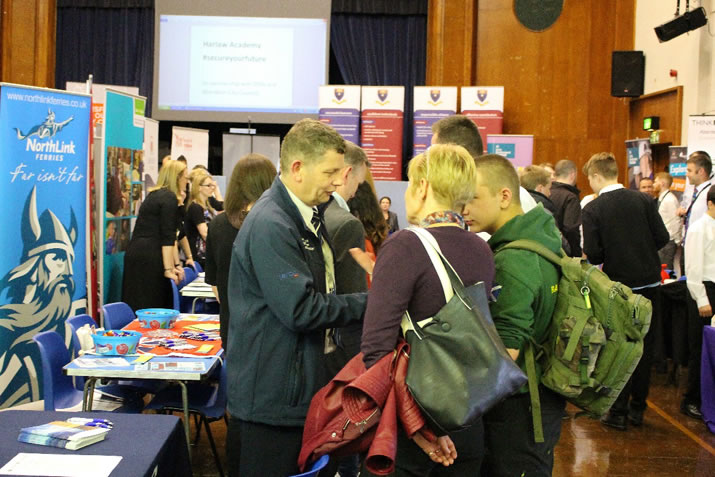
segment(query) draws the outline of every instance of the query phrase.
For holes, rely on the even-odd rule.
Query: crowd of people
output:
[[[125,260],[124,300],[134,309],[170,305],[169,279],[178,283],[181,278],[180,247],[187,262],[200,262],[220,301],[221,328],[228,378],[228,428],[226,449],[231,475],[249,476],[295,474],[311,399],[357,355],[366,370],[393,353],[404,336],[401,323],[406,311],[415,322],[434,316],[447,303],[439,278],[420,239],[410,229],[400,230],[389,196],[378,199],[365,152],[319,121],[306,119],[294,124],[282,143],[278,176],[267,157],[252,153],[237,162],[223,201],[210,174],[202,168],[192,171],[189,191],[186,164],[169,158],[162,166],[157,185],[143,201]],[[485,153],[478,129],[470,119],[457,114],[434,124],[431,147],[410,161],[405,199],[408,225],[426,229],[465,286],[483,282],[494,325],[511,358],[526,372],[525,346],[545,343],[556,303],[560,271],[553,263],[529,250],[503,248],[507,243],[526,238],[556,253],[585,259],[653,303],[653,323],[658,321],[662,262],[671,270],[682,255],[681,269],[696,308],[694,328],[710,321],[715,290],[715,188],[710,187],[712,162],[704,151],[693,152],[687,162],[688,179],[696,188],[685,209],[670,189],[672,177],[664,172],[640,181],[640,191],[628,189],[618,182],[618,165],[612,153],[595,153],[581,169],[595,195],[583,202],[576,186],[579,169],[570,159],[530,166],[518,173],[507,158]],[[536,439],[531,401],[526,386],[478,418],[467,429],[451,433],[413,432],[399,426],[395,436],[395,475],[532,476],[551,475],[566,400],[538,382],[541,369],[537,366],[536,379],[543,439]],[[602,423],[621,430],[643,424],[653,356],[653,333],[645,335],[643,357]],[[359,452],[332,460],[326,475],[371,475]],[[681,408],[690,417],[699,418],[699,363],[693,358],[689,365],[689,386]]]

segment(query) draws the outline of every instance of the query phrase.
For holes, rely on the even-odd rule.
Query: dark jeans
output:
[[[484,454],[484,433],[482,421],[481,419],[468,429],[450,434],[456,448],[458,456],[453,465],[447,467],[434,463],[421,448],[406,436],[398,421],[398,437],[395,470],[391,475],[397,477],[479,477]],[[374,476],[363,467],[360,476]]]
[[[244,421],[231,417],[227,432],[227,444],[228,472],[230,476],[252,477],[279,476],[287,476],[299,473],[297,462],[301,447],[303,427],[290,427],[274,426]]]
[[[646,401],[649,391],[651,370],[654,354],[656,330],[659,326],[660,320],[660,286],[649,288],[640,289],[633,292],[640,294],[651,301],[653,311],[650,328],[644,339],[643,354],[631,377],[610,409],[611,414],[622,416],[628,414],[629,409],[640,412],[646,409]]]
[[[484,417],[485,441],[487,451],[482,471],[483,477],[518,477],[551,476],[554,462],[553,451],[560,438],[561,428],[565,405],[564,398],[540,385],[539,389],[544,439],[544,443],[535,443],[530,398],[529,393],[518,394],[510,397],[489,411]]]
[[[710,318],[704,318],[699,316],[698,308],[696,303],[690,296],[688,291],[688,342],[689,346],[688,363],[688,378],[687,389],[684,398],[687,403],[694,404],[699,407],[701,402],[701,392],[700,388],[701,368],[702,341],[703,327],[710,323]],[[711,282],[704,282],[708,298],[711,305],[715,304],[715,283]]]

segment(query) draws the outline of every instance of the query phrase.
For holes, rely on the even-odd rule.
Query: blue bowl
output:
[[[110,330],[91,335],[95,344],[95,352],[104,355],[126,355],[136,353],[136,349],[142,334],[136,331],[114,330]]]
[[[166,329],[173,328],[180,312],[178,310],[159,308],[151,308],[149,309],[145,309],[137,310],[136,315],[142,328],[155,329]]]

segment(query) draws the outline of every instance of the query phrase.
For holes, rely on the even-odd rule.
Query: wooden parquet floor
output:
[[[646,412],[643,427],[631,428],[624,432],[605,427],[600,422],[583,417],[564,419],[561,439],[555,453],[554,477],[582,476],[587,477],[661,477],[676,476],[715,477],[715,435],[709,432],[703,422],[697,421],[680,413],[680,400],[686,385],[687,371],[683,370],[676,378],[677,385],[669,380],[666,374],[653,374],[649,400],[649,408]],[[193,470],[196,477],[213,477],[218,475],[207,439],[204,434],[194,451]],[[222,454],[226,428],[222,420],[212,424],[213,433]],[[570,407],[566,409],[572,417],[578,409]]]

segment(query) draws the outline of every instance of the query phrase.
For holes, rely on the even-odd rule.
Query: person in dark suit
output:
[[[618,166],[612,153],[599,153],[592,156],[583,168],[591,187],[598,197],[584,207],[582,217],[583,223],[584,251],[593,265],[603,264],[603,271],[613,280],[624,284],[651,301],[653,306],[653,314],[650,330],[645,336],[643,355],[632,375],[608,413],[602,420],[603,424],[625,431],[629,422],[636,427],[642,424],[650,382],[650,373],[655,342],[654,337],[658,324],[660,272],[661,268],[658,250],[668,243],[670,237],[652,198],[638,191],[624,188],[618,181]]]
[[[391,205],[391,198],[387,196],[383,196],[380,200],[379,204],[389,228],[389,232],[390,234],[400,230],[398,219],[396,214],[389,210]]]
[[[563,159],[556,163],[553,181],[550,192],[550,198],[556,207],[555,220],[563,235],[569,243],[570,251],[569,255],[573,257],[582,257],[580,226],[581,222],[580,191],[576,186],[577,168],[575,163],[567,159]]]
[[[344,159],[346,166],[342,172],[342,185],[337,187],[324,212],[324,218],[328,234],[334,252],[336,294],[345,294],[367,292],[367,278],[365,272],[352,257],[349,251],[353,247],[365,251],[365,230],[360,220],[351,213],[347,202],[354,197],[359,185],[365,181],[368,164],[367,156],[361,148],[347,140]],[[362,331],[362,322],[355,323],[335,330],[333,336],[337,348],[326,356],[326,365],[328,376],[335,376],[351,358],[359,353]],[[358,455],[354,455],[338,460],[340,477],[353,477],[358,475],[359,467]],[[327,475],[335,475],[331,468]]]

